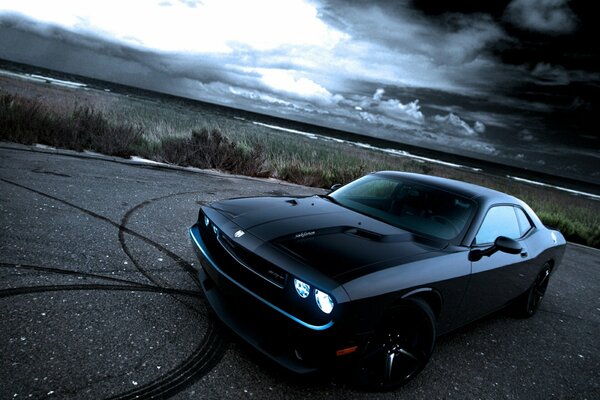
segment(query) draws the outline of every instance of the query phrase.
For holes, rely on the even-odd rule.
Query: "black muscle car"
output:
[[[207,298],[217,315],[235,332],[274,361],[298,373],[334,368],[364,387],[387,390],[404,384],[423,369],[433,350],[436,337],[506,306],[512,306],[517,314],[526,317],[534,314],[546,290],[550,276],[560,263],[565,249],[565,240],[558,231],[547,228],[525,203],[511,196],[479,186],[437,177],[395,172],[378,172],[363,177],[326,195],[307,197],[268,197],[228,199],[201,207],[197,223],[189,229],[201,262],[200,280]]]

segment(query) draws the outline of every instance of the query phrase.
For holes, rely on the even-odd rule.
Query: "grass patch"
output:
[[[102,114],[88,107],[77,107],[72,112],[63,114],[53,111],[40,102],[9,94],[0,93],[0,139],[27,144],[39,143],[52,146],[74,149],[79,151],[90,150],[110,155],[126,157],[137,153],[145,141],[143,131],[138,127],[125,124],[120,125],[110,124]]]
[[[217,169],[245,175],[266,177],[272,174],[266,167],[264,152],[261,146],[245,146],[234,142],[217,129],[208,130],[204,128],[198,131],[193,131],[190,137],[167,137],[162,139],[156,153],[148,155],[158,161],[187,166]]]
[[[9,87],[12,93],[0,91],[0,140],[29,144],[39,143],[78,150],[91,150],[110,155],[125,157],[135,155],[162,162],[186,166],[216,169],[249,176],[272,177],[303,185],[326,188],[336,183],[346,183],[367,173],[379,170],[395,170],[430,174],[470,182],[511,194],[526,201],[537,213],[545,224],[559,228],[569,241],[600,248],[600,202],[545,188],[536,187],[500,177],[421,162],[347,144],[312,139],[287,132],[277,131],[210,110],[148,98],[134,98],[118,94],[50,87],[25,81],[13,80],[9,82],[0,80],[4,87]]]

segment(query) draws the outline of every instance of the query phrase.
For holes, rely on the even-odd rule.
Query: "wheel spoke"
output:
[[[390,381],[392,377],[393,364],[394,360],[396,354],[392,352],[387,355],[385,366],[384,375],[384,381]]]
[[[407,357],[413,359],[413,360],[418,362],[419,360],[419,358],[412,353],[403,348],[399,348],[397,351]]]

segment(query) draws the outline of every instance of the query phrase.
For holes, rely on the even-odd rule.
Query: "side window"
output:
[[[491,208],[486,215],[477,235],[476,234],[475,244],[492,243],[499,236],[505,236],[514,239],[518,239],[521,235],[518,221],[513,206],[496,206]]]
[[[520,231],[520,237],[524,236],[532,227],[532,225],[530,221],[521,208],[515,207],[514,209],[516,214],[519,225]]]

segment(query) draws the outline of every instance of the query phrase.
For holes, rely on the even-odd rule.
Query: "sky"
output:
[[[434,1],[272,0],[240,1],[218,0],[134,0],[120,1],[52,0],[0,0],[0,58],[34,65],[368,135],[580,178],[600,185],[600,138],[594,113],[599,104],[600,59],[595,38],[600,37],[591,1],[543,0]]]

